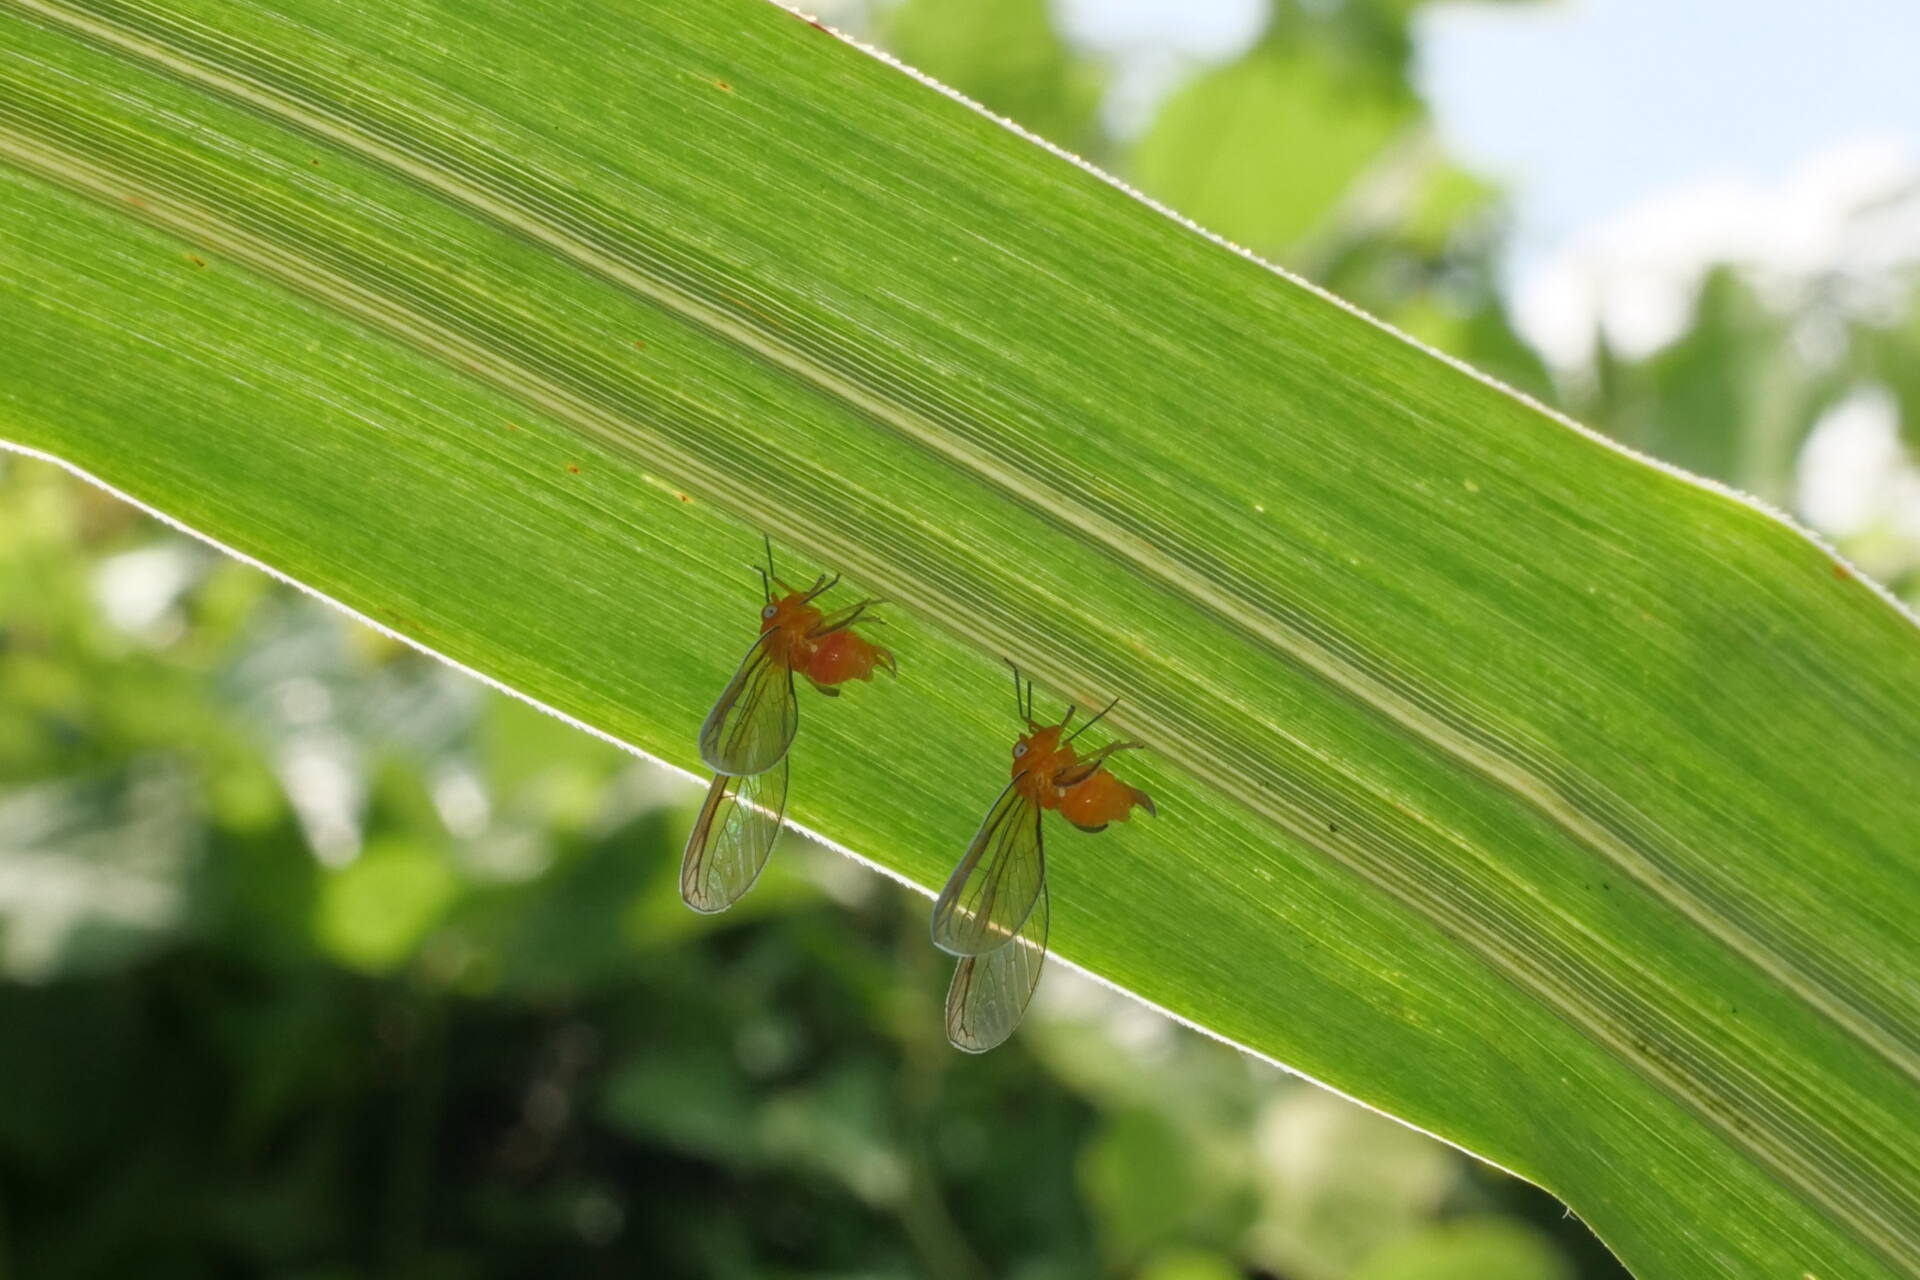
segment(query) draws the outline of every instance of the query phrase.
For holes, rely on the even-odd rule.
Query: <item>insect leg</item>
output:
[[[1070,742],[1095,724],[1116,706],[1120,699],[1117,695],[1107,706],[1089,720],[1084,723],[1065,740]]]

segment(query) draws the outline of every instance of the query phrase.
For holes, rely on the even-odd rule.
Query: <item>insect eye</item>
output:
[[[778,611],[776,605],[769,603],[763,608],[762,613],[763,619],[771,620],[775,617]]]
[[[1015,758],[1020,758],[1027,754],[1028,750],[1028,744],[1021,742],[1015,744],[1011,752]]]

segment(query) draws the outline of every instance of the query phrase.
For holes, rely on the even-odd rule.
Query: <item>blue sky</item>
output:
[[[1780,182],[1838,146],[1873,139],[1893,139],[1920,158],[1920,3],[1909,0],[1561,0],[1555,3],[1504,6],[1452,4],[1432,8],[1421,22],[1422,79],[1452,150],[1467,162],[1510,185],[1523,250],[1540,250],[1663,192],[1707,181]]]
[[[1463,3],[1424,8],[1417,26],[1418,75],[1449,153],[1505,188],[1512,212],[1507,277],[1522,326],[1552,359],[1573,360],[1588,348],[1592,325],[1601,322],[1625,349],[1647,349],[1669,338],[1683,317],[1699,266],[1718,257],[1799,272],[1852,259],[1867,273],[1881,260],[1920,256],[1920,230],[1862,255],[1846,211],[1920,168],[1920,0],[1534,0],[1530,3]],[[1109,109],[1117,126],[1145,118],[1154,99],[1198,65],[1233,57],[1257,35],[1267,10],[1266,0],[1052,0],[1056,14],[1076,41],[1110,60],[1118,75]]]
[[[1454,3],[1431,6],[1420,18],[1421,78],[1450,149],[1471,166],[1506,183],[1514,202],[1518,251],[1536,255],[1651,198],[1707,180],[1777,183],[1837,146],[1870,138],[1897,140],[1920,157],[1920,1],[1902,0],[1537,0],[1533,3]],[[1181,61],[1229,58],[1258,32],[1264,0],[1053,0],[1057,15],[1080,42],[1133,64],[1148,63],[1146,92],[1169,80]]]

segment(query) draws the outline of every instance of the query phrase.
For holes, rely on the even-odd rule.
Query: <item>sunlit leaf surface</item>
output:
[[[1920,1269],[1920,1005],[1913,766],[1920,757],[1920,639],[1911,620],[1795,531],[1744,504],[1628,458],[1207,239],[810,24],[764,3],[614,3],[550,18],[506,3],[212,5],[14,0],[0,8],[0,429],[513,689],[681,766],[695,765],[694,731],[754,630],[756,529],[769,531],[797,577],[831,567],[888,601],[900,683],[809,706],[792,756],[794,817],[922,886],[939,885],[1001,781],[1015,722],[999,696],[1006,656],[1062,700],[1125,697],[1111,725],[1153,748],[1129,765],[1162,817],[1050,849],[1051,949],[1179,1014],[1536,1179],[1569,1201],[1642,1276],[1900,1276]],[[377,966],[388,940],[357,932],[336,941]]]

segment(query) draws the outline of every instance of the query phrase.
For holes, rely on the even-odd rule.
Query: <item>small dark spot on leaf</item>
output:
[[[1339,829],[1336,822],[1329,821],[1326,826],[1330,832],[1338,832]]]
[[[189,260],[197,267],[205,268],[206,263],[203,259],[195,255],[189,255]]]
[[[689,494],[676,491],[675,496],[677,500],[683,503],[690,503],[692,500]]]
[[[644,350],[647,348],[647,344],[641,340],[635,340],[633,344],[636,349]]]
[[[1850,579],[1852,574],[1848,567],[1839,563],[1832,564],[1832,573],[1835,579],[1843,581]]]
[[[574,474],[579,474],[581,469],[578,465],[573,464],[569,464],[567,468],[568,472]]]
[[[732,92],[732,87],[730,83],[724,80],[714,80],[715,87],[726,92]]]
[[[317,167],[319,166],[320,162],[317,157],[309,160],[310,165]]]

